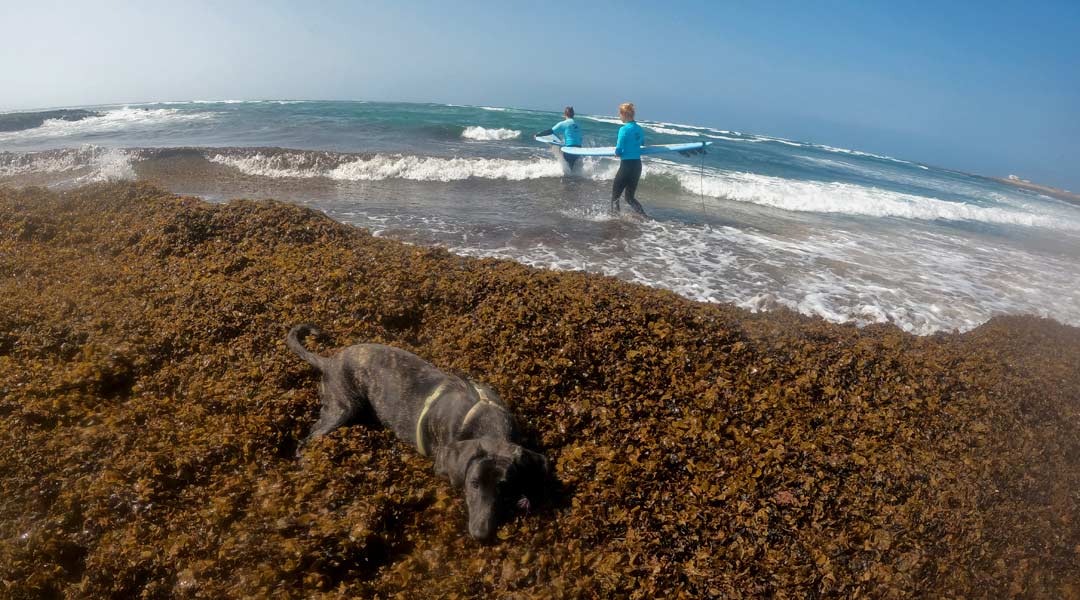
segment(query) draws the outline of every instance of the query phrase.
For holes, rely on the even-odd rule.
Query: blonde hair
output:
[[[631,119],[635,118],[635,106],[632,102],[627,102],[619,105],[619,110],[620,116],[624,115]]]

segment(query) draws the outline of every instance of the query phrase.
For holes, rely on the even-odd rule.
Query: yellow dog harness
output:
[[[450,382],[444,381],[435,388],[425,399],[424,404],[416,423],[416,442],[418,451],[425,456],[429,456],[423,434],[423,424],[426,415],[437,399],[444,393]],[[501,404],[492,399],[485,388],[469,381],[469,384],[477,394],[478,399],[471,407],[462,420],[461,429],[464,429],[482,405],[490,405],[506,410]]]

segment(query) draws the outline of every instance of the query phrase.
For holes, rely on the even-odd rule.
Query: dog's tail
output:
[[[318,336],[324,335],[322,331],[310,324],[301,324],[293,327],[289,332],[286,339],[286,343],[287,347],[304,360],[320,371],[322,371],[327,359],[316,354],[303,346],[302,340],[310,334]]]

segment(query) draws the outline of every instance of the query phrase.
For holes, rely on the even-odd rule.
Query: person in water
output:
[[[620,166],[614,178],[611,203],[611,212],[616,213],[620,211],[619,201],[624,192],[627,204],[642,217],[647,216],[641,205],[635,198],[635,194],[642,170],[641,159],[641,149],[645,141],[643,129],[635,121],[635,104],[627,102],[620,105],[619,110],[620,119],[625,124],[619,129],[615,152],[616,156],[620,159]]]
[[[536,136],[553,135],[561,137],[563,141],[562,147],[581,147],[582,141],[581,130],[574,117],[575,113],[573,106],[567,106],[564,110],[564,120],[556,124],[550,129],[536,133]],[[574,155],[567,155],[563,155],[571,171],[573,169],[577,161],[581,157]]]

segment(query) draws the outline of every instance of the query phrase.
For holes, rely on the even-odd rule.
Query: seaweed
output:
[[[918,338],[886,325],[856,329],[780,310],[755,315],[729,305],[706,304],[598,275],[547,272],[506,261],[479,260],[377,238],[306,208],[270,201],[211,204],[141,184],[98,184],[65,192],[0,188],[0,595],[13,598],[66,597],[723,598],[738,597],[1080,597],[1080,330],[1030,316],[998,317],[971,332]],[[314,420],[317,404],[314,373],[283,348],[284,333],[298,322],[314,322],[335,338],[320,350],[362,341],[399,345],[446,369],[472,374],[498,388],[536,447],[551,457],[559,483],[548,504],[503,524],[495,544],[478,545],[466,534],[462,497],[433,474],[430,463],[382,429],[360,425],[340,430],[293,455]]]

